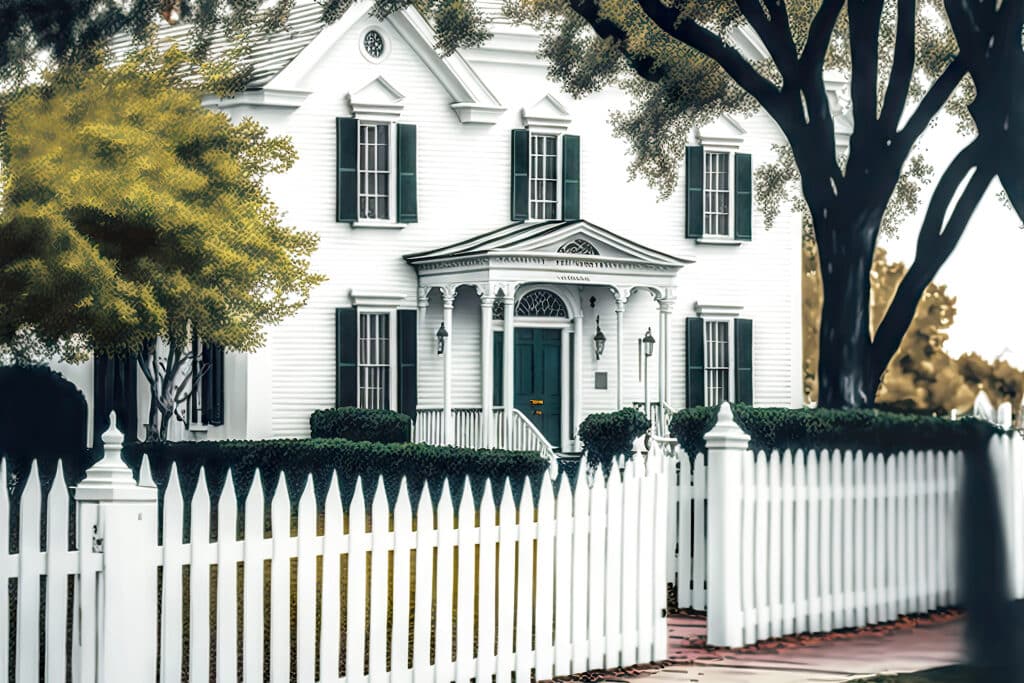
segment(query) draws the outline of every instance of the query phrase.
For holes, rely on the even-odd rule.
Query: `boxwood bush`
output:
[[[524,477],[532,477],[535,491],[541,476],[547,476],[548,461],[537,453],[472,449],[411,443],[393,443],[359,442],[342,439],[277,439],[257,441],[215,441],[144,443],[125,445],[125,461],[137,472],[144,452],[149,455],[153,477],[161,489],[166,485],[172,464],[176,465],[185,499],[189,499],[196,485],[200,468],[204,467],[209,488],[216,498],[230,469],[239,501],[244,500],[258,468],[266,497],[270,497],[283,473],[293,506],[297,503],[308,478],[312,476],[318,501],[323,502],[333,472],[337,471],[345,504],[351,499],[357,476],[362,477],[366,501],[370,501],[379,477],[383,477],[391,505],[396,501],[401,478],[406,476],[414,506],[426,482],[435,502],[439,498],[443,481],[448,477],[456,503],[461,499],[463,484],[467,475],[473,485],[474,498],[478,502],[486,479],[490,478],[497,496],[506,476],[511,478],[517,499]]]
[[[954,420],[938,417],[870,409],[839,410],[816,408],[812,409],[758,408],[741,404],[732,404],[735,421],[751,438],[752,450],[791,449],[859,449],[865,452],[890,453],[911,449],[970,450],[983,443],[1000,428],[985,421],[970,417]],[[705,435],[717,421],[718,407],[695,407],[674,413],[669,427],[670,433],[690,455],[706,451]]]
[[[648,418],[641,412],[633,408],[624,408],[610,413],[595,413],[588,416],[579,426],[579,437],[583,441],[591,468],[601,463],[603,470],[607,473],[613,459],[620,455],[631,456],[633,442],[650,428],[651,424]]]
[[[349,407],[313,411],[310,418],[311,436],[315,438],[339,438],[354,441],[369,441],[385,443],[401,443],[410,441],[411,420],[406,414],[385,410],[364,409]]]

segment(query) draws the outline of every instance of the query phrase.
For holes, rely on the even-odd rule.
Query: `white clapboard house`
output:
[[[272,179],[272,190],[288,222],[321,236],[312,267],[329,277],[298,314],[270,331],[266,348],[251,354],[204,352],[212,368],[176,438],[305,437],[312,410],[345,405],[405,411],[415,418],[417,438],[471,445],[535,445],[541,435],[555,450],[577,451],[576,427],[590,413],[646,403],[657,418],[672,409],[731,400],[762,405],[801,405],[800,225],[797,217],[785,211],[768,230],[752,197],[752,171],[784,138],[764,113],[744,118],[724,117],[688,141],[676,191],[663,202],[643,179],[629,180],[627,144],[611,134],[610,112],[630,108],[629,97],[615,87],[578,101],[561,91],[537,56],[537,35],[500,17],[500,0],[486,0],[495,36],[483,47],[440,57],[431,28],[413,8],[379,21],[362,0],[333,25],[322,26],[316,2],[295,7],[286,32],[266,39],[256,53],[254,78],[245,93],[208,103],[236,117],[251,116],[294,141],[299,160],[287,174]],[[60,368],[92,398],[98,425],[112,406],[132,409],[115,384],[131,393],[135,369],[123,367],[114,383],[96,367]],[[136,387],[138,433],[148,412],[146,388]],[[744,32],[736,33],[737,45],[747,52],[760,49]]]

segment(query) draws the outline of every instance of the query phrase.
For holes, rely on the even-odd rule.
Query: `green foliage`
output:
[[[410,441],[411,419],[406,414],[385,410],[376,410],[351,407],[342,407],[314,411],[310,417],[311,437],[316,438],[339,438],[354,441],[367,441],[385,443],[401,443]]]
[[[285,226],[263,183],[267,175],[289,169],[296,155],[288,139],[271,137],[256,121],[246,119],[234,126],[226,115],[202,108],[199,98],[166,58],[143,52],[119,66],[73,69],[56,74],[46,85],[20,96],[7,111],[8,159],[2,175],[4,202],[0,216],[0,288],[6,295],[0,303],[0,343],[8,343],[25,330],[52,347],[74,338],[82,349],[136,353],[146,340],[158,338],[186,346],[194,332],[229,349],[252,350],[263,342],[265,325],[276,323],[300,308],[320,277],[309,273],[309,258],[317,244],[316,235]]]
[[[944,418],[868,409],[848,409],[842,410],[818,409],[756,408],[741,404],[732,404],[735,422],[750,436],[750,448],[756,451],[776,449],[846,449],[887,454],[909,449],[960,450],[972,452],[1000,430],[990,423],[969,417],[954,421]],[[706,451],[705,436],[717,421],[718,407],[699,407],[679,411],[674,414],[669,427],[670,433],[685,451],[691,455]]]
[[[308,479],[312,477],[318,500],[323,501],[333,473],[337,472],[344,500],[351,498],[357,477],[362,477],[364,492],[368,501],[382,476],[392,505],[396,499],[403,476],[415,504],[426,482],[436,502],[444,481],[447,477],[457,500],[467,476],[473,485],[473,494],[481,496],[484,479],[490,478],[497,495],[507,476],[520,488],[524,477],[540,478],[547,475],[548,461],[536,453],[472,449],[421,444],[357,442],[341,439],[281,439],[257,441],[213,441],[128,444],[125,448],[125,461],[135,469],[139,468],[143,452],[149,455],[154,479],[161,489],[166,485],[172,463],[176,466],[186,501],[196,486],[200,468],[204,468],[210,492],[219,492],[229,469],[240,501],[244,500],[258,467],[265,495],[270,497],[283,474],[293,505],[297,502]]]
[[[613,460],[621,454],[631,458],[633,442],[640,436],[646,433],[651,425],[650,420],[641,412],[633,408],[624,408],[616,412],[591,414],[581,423],[578,433],[585,446],[588,461],[591,467],[601,464],[604,471],[607,472]]]

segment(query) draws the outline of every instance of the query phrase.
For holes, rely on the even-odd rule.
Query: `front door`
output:
[[[561,443],[561,331],[557,329],[531,328],[516,328],[515,333],[515,364],[514,407],[527,416],[551,444],[557,448]]]

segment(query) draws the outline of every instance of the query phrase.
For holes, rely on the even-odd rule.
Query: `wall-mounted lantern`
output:
[[[599,325],[599,315],[596,319],[597,328],[596,333],[593,338],[596,358],[598,361],[605,350],[606,338]]]
[[[655,339],[652,335],[650,326],[642,340],[645,356],[649,358],[652,356],[654,351]]]
[[[442,322],[436,333],[437,345],[437,351],[438,355],[442,355],[445,350],[446,339],[450,335],[446,329],[444,322]]]

